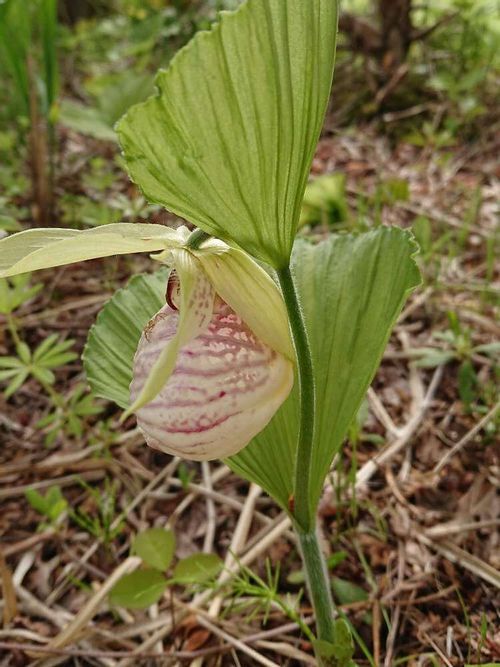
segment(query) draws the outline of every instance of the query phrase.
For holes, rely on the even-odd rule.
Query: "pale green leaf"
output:
[[[8,398],[16,392],[24,383],[28,377],[30,371],[26,370],[20,370],[16,376],[10,383],[5,390],[4,393],[5,398]]]
[[[350,581],[339,577],[332,577],[331,582],[332,588],[336,601],[341,604],[348,604],[361,601],[364,601],[368,599],[368,594],[364,589]]]
[[[150,252],[165,249],[177,236],[176,231],[160,225],[150,224],[116,223],[100,227],[81,231],[77,230],[52,228],[27,230],[10,236],[0,240],[0,277],[6,277],[29,271],[62,265],[100,257],[139,252]]]
[[[21,341],[16,346],[16,351],[20,359],[26,364],[31,363],[31,351],[29,347],[25,342]]]
[[[392,328],[410,291],[420,283],[420,277],[412,257],[416,249],[410,235],[397,228],[382,227],[361,235],[336,235],[316,246],[303,241],[296,243],[293,258],[293,269],[307,325],[313,356],[318,401],[312,470],[311,507],[315,508],[333,457],[340,447],[348,429],[357,412],[379,364]],[[296,382],[292,394],[266,428],[243,450],[227,462],[237,472],[261,485],[286,508],[293,491],[294,460],[298,430],[299,400]]]
[[[223,567],[223,563],[217,555],[208,553],[198,553],[187,557],[179,561],[174,569],[173,575],[173,579],[176,583],[185,584],[197,584],[206,582],[217,577]]]
[[[0,382],[4,381],[11,378],[19,373],[19,369],[12,369],[10,370],[0,370]]]
[[[153,569],[149,570],[138,570],[134,572],[123,576],[111,590],[109,596],[109,600],[111,604],[132,609],[144,609],[159,601],[167,587],[167,581],[158,570]]]
[[[35,350],[33,357],[33,361],[36,362],[40,360],[45,354],[56,342],[58,338],[58,334],[51,334],[45,338]],[[75,342],[71,341],[70,346]]]
[[[175,547],[175,537],[173,531],[160,528],[151,528],[140,533],[136,536],[133,542],[132,549],[147,565],[161,571],[165,571],[169,566],[173,558]]]
[[[450,351],[434,349],[429,349],[421,358],[414,362],[415,366],[423,368],[434,368],[452,361],[456,356],[454,352]]]
[[[111,126],[102,115],[99,109],[86,106],[82,103],[71,100],[62,100],[59,113],[60,113],[59,119],[62,124],[80,133],[91,136],[99,140],[112,141],[116,142],[116,135]]]
[[[160,73],[156,81],[159,94],[130,110],[116,128],[131,177],[150,200],[164,206],[217,237],[237,244],[246,251],[276,267],[287,265],[301,211],[301,202],[329,98],[334,64],[337,23],[337,0],[249,0],[234,12],[221,14],[220,22],[208,32],[199,32],[188,45],[178,53],[167,70]]]
[[[474,351],[482,354],[491,355],[495,355],[500,353],[500,341],[484,344],[474,347]]]
[[[55,383],[55,377],[54,373],[50,370],[44,368],[38,367],[33,367],[31,370],[33,377],[39,381],[43,385],[51,385]]]

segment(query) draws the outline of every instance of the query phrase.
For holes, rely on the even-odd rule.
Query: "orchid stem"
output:
[[[315,385],[311,352],[306,328],[301,307],[290,268],[289,266],[278,271],[278,275],[289,318],[297,359],[300,399],[300,425],[295,465],[295,475],[293,505],[292,512],[296,522],[304,532],[310,532],[314,527],[315,522],[310,500],[310,483],[313,447],[315,412]]]
[[[203,242],[211,236],[208,233],[201,229],[197,228],[190,235],[187,240],[186,245],[187,248],[193,250],[197,250]]]
[[[311,603],[315,613],[317,635],[321,641],[334,642],[334,608],[327,568],[324,557],[321,551],[317,532],[314,530],[310,533],[305,533],[297,530],[302,558],[305,570],[306,579]]]
[[[278,271],[278,276],[289,318],[297,359],[300,399],[300,425],[295,466],[294,493],[290,507],[294,520],[294,526],[299,538],[302,558],[311,602],[315,612],[318,638],[327,642],[332,642],[334,637],[334,610],[327,570],[324,557],[321,551],[316,528],[316,508],[312,508],[310,484],[313,453],[314,427],[316,403],[314,372],[311,351],[304,319],[293,277],[289,266]]]

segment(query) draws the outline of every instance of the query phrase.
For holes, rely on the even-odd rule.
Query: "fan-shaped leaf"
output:
[[[381,227],[360,236],[337,235],[315,246],[303,241],[296,242],[293,258],[293,269],[305,316],[313,357],[317,396],[317,415],[312,474],[311,507],[315,508],[334,454],[339,450],[348,428],[356,414],[379,364],[393,325],[409,292],[419,284],[420,276],[412,257],[417,249],[409,234],[399,229]],[[297,382],[292,394],[267,427],[255,438],[251,444],[228,462],[234,470],[261,485],[286,508],[293,491],[294,460],[298,429],[299,400]]]
[[[113,401],[126,410],[130,403],[129,386],[132,380],[132,362],[142,331],[150,319],[165,303],[165,293],[169,270],[163,269],[153,274],[146,274],[133,277],[126,288],[117,291],[99,314],[96,323],[90,330],[83,356],[88,381],[96,395]]]

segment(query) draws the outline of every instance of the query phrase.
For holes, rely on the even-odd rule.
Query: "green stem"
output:
[[[7,313],[6,316],[8,329],[9,329],[12,339],[16,347],[21,343],[21,340],[18,333],[16,323],[14,318],[11,313]]]
[[[333,642],[334,638],[334,609],[325,560],[320,548],[316,531],[304,533],[297,529],[302,557],[305,568],[306,580],[312,605],[315,613],[316,625],[318,638],[324,641]]]
[[[290,268],[288,266],[278,271],[279,280],[287,309],[297,357],[300,398],[300,425],[295,466],[295,476],[293,504],[293,514],[296,522],[304,532],[310,532],[315,526],[314,514],[311,510],[310,495],[310,482],[313,446],[315,411],[315,386],[312,359],[305,323]]]
[[[278,271],[279,280],[287,309],[297,357],[300,398],[300,424],[295,467],[294,494],[292,503],[295,529],[298,535],[310,598],[315,614],[318,638],[328,642],[334,641],[334,610],[326,564],[320,547],[316,530],[316,511],[311,507],[310,494],[310,485],[313,450],[314,427],[316,404],[314,372],[310,347],[306,328],[298,296],[290,269],[287,267]]]
[[[201,243],[211,236],[202,229],[196,228],[190,235],[187,240],[186,245],[187,249],[195,250],[199,249]]]

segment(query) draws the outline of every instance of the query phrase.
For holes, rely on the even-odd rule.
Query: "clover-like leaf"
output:
[[[173,531],[158,527],[146,530],[138,534],[133,541],[132,550],[148,565],[160,571],[165,571],[169,566],[173,558],[175,547],[175,536]]]
[[[179,561],[174,569],[173,578],[176,583],[183,584],[197,584],[204,583],[216,577],[220,572],[223,566],[223,562],[216,554],[202,553],[196,553]]]
[[[167,582],[163,575],[156,569],[150,569],[146,570],[138,570],[129,574],[124,575],[115,585],[110,592],[109,599],[111,604],[132,609],[142,609],[146,608],[160,600],[167,587]]]

